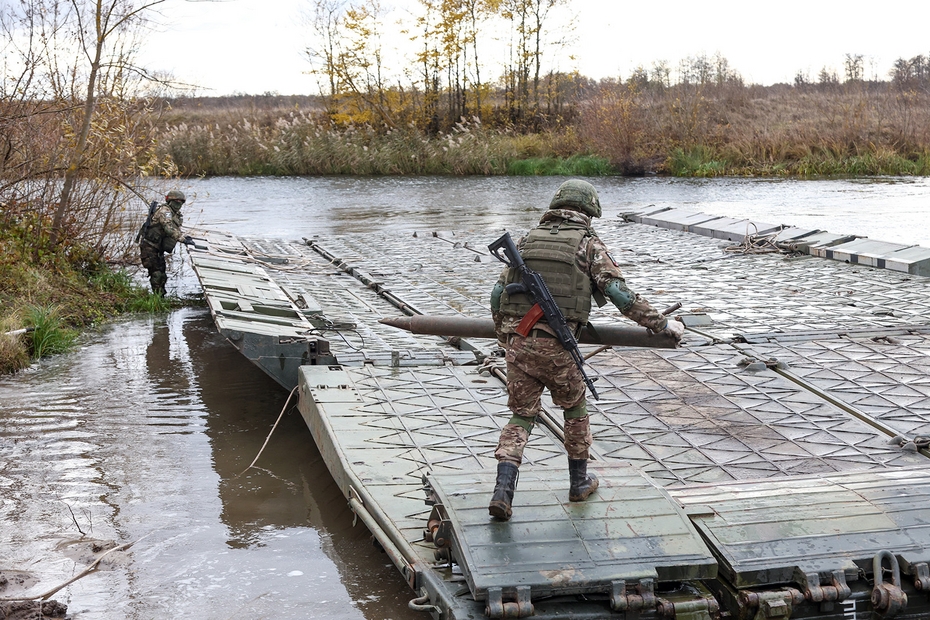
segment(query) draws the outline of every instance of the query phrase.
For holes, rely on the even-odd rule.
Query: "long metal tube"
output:
[[[489,318],[485,319],[451,316],[414,315],[401,317],[389,317],[381,319],[381,323],[416,334],[471,338],[483,338],[492,339],[496,338],[493,321]],[[635,328],[611,325],[598,325],[594,330],[587,326],[582,330],[579,340],[580,344],[657,348],[675,348],[677,343],[674,337],[663,332],[653,333],[643,328]]]

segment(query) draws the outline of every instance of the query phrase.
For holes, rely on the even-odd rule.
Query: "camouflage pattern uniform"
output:
[[[508,406],[514,415],[501,433],[495,456],[499,461],[520,465],[526,443],[541,407],[541,395],[544,388],[548,388],[554,403],[563,408],[565,417],[565,447],[570,459],[587,459],[592,440],[586,408],[586,387],[580,371],[568,351],[562,347],[544,320],[539,321],[526,339],[515,332],[523,316],[509,316],[500,312],[492,313],[500,343],[506,343]],[[605,245],[592,230],[578,248],[576,255],[576,266],[589,275],[594,286],[602,293],[613,281],[631,297],[633,303],[621,312],[640,325],[658,332],[666,327],[667,319],[643,298],[629,290],[617,264],[610,255]],[[560,219],[581,223],[590,228],[591,216],[568,209],[551,209],[542,216],[539,227]],[[583,326],[568,320],[569,327],[577,335]],[[498,281],[502,284],[506,281],[507,268]],[[522,251],[525,238],[517,243]]]
[[[163,296],[166,294],[167,272],[165,253],[172,253],[177,243],[183,239],[181,228],[183,221],[183,216],[180,211],[184,201],[183,199],[170,199],[165,203],[158,206],[152,217],[148,227],[140,241],[140,256],[142,266],[148,270],[152,291]],[[172,198],[171,192],[167,197]]]
[[[544,319],[531,325],[520,325],[524,317],[535,318],[534,303],[523,287],[507,289],[509,284],[521,284],[519,270],[507,267],[491,292],[491,308],[498,339],[506,349],[508,402],[512,417],[502,430],[496,451],[497,475],[493,494],[488,506],[490,517],[509,521],[524,450],[541,407],[541,395],[545,387],[549,389],[554,403],[564,409],[564,444],[568,457],[569,488],[568,499],[572,502],[584,501],[600,486],[597,476],[586,469],[592,440],[585,397],[587,386],[570,353],[564,349]],[[593,300],[602,306],[608,298],[625,316],[654,331],[666,330],[678,340],[685,329],[680,323],[671,323],[645,300],[628,289],[617,265],[591,226],[591,217],[601,217],[602,212],[596,189],[586,181],[571,178],[560,186],[537,227],[518,242],[517,247],[527,267],[543,278],[554,302],[576,337],[588,319]]]

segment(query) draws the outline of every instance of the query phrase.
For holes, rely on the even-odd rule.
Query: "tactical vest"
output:
[[[162,241],[165,236],[164,227],[160,224],[150,224],[144,232],[143,238],[154,246],[160,249],[162,244]]]
[[[155,223],[151,223],[144,232],[143,238],[161,251],[171,253],[176,245],[176,240],[168,236],[162,224]],[[175,214],[168,206],[162,205],[158,209],[167,208],[172,212],[172,218]]]
[[[590,229],[583,224],[564,220],[552,220],[530,231],[526,238],[521,254],[526,265],[542,276],[553,298],[567,320],[586,324],[592,305],[592,287],[590,277],[576,265],[576,255],[580,246],[591,233]],[[530,310],[533,304],[528,295],[521,293],[510,295],[504,290],[501,297],[501,313],[511,316],[522,317]],[[507,273],[506,284],[520,282],[517,270],[512,268]]]

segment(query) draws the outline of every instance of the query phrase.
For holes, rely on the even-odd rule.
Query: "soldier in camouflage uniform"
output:
[[[517,327],[533,303],[524,293],[509,295],[505,289],[507,284],[518,280],[516,269],[506,268],[492,291],[491,306],[498,338],[506,349],[508,405],[513,415],[502,430],[495,456],[498,461],[497,479],[489,510],[491,516],[505,521],[512,516],[512,500],[525,447],[541,406],[541,395],[545,387],[549,389],[553,402],[564,409],[564,445],[568,455],[570,483],[569,501],[583,501],[598,487],[596,475],[587,472],[588,451],[592,441],[586,405],[586,387],[581,373],[570,354],[560,343],[544,319],[536,323],[526,338],[517,333]],[[685,329],[680,322],[670,321],[643,298],[629,289],[616,263],[591,226],[591,217],[601,217],[601,209],[596,190],[590,183],[572,179],[561,185],[537,227],[517,243],[526,265],[541,275],[575,335],[586,324],[593,297],[602,306],[608,298],[627,318],[656,332],[666,330],[679,340]]]
[[[156,294],[166,296],[166,285],[167,281],[165,252],[171,253],[179,241],[186,244],[193,244],[192,239],[188,236],[182,236],[181,229],[183,222],[181,207],[187,199],[180,190],[170,190],[165,197],[165,203],[157,207],[143,226],[140,232],[140,254],[142,266],[147,269],[152,290]]]

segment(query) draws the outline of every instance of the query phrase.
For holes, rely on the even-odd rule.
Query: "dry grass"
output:
[[[579,133],[597,154],[607,157],[621,171],[651,170],[682,175],[791,175],[930,174],[930,95],[923,91],[903,91],[886,84],[859,83],[824,87],[745,87],[733,84],[716,87],[679,86],[640,92],[627,88],[603,90],[585,102],[580,112]]]

